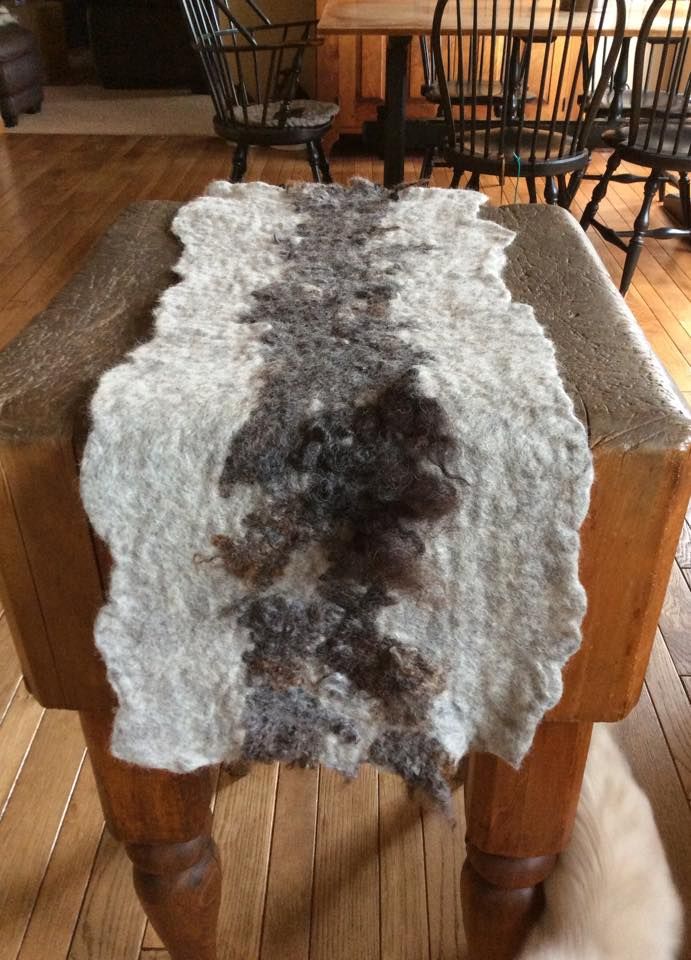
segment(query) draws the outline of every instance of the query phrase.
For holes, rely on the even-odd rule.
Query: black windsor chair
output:
[[[678,236],[691,236],[691,208],[688,173],[691,168],[691,118],[689,114],[691,95],[691,65],[688,59],[689,28],[691,17],[691,0],[654,0],[644,18],[636,49],[630,115],[626,126],[615,128],[602,135],[605,143],[613,148],[604,174],[597,184],[582,216],[581,224],[586,231],[591,223],[604,238],[627,253],[619,290],[625,294],[631,283],[646,236],[662,239]],[[611,181],[627,183],[644,183],[642,206],[630,231],[616,231],[595,218]],[[679,189],[683,221],[682,227],[669,226],[649,229],[650,210],[656,192],[667,182],[673,182]],[[649,169],[649,174],[615,173],[622,161]]]
[[[304,144],[314,180],[318,182],[331,182],[329,167],[322,145],[322,138],[327,133],[338,110],[337,104],[315,101],[299,96],[299,80],[306,52],[322,43],[314,36],[317,21],[307,20],[273,23],[252,0],[245,1],[259,23],[249,26],[241,24],[225,0],[181,0],[196,50],[201,58],[215,108],[214,129],[220,137],[235,144],[231,181],[241,181],[246,171],[248,148],[253,145],[275,146]]]
[[[423,82],[420,93],[428,102],[437,105],[437,117],[442,116],[441,94],[429,36],[421,36],[419,40],[423,73]],[[525,50],[521,51],[520,38],[516,37],[510,51],[511,61],[508,71],[512,81],[512,94],[509,100],[509,109],[515,111],[515,106],[522,95],[522,79],[525,68]],[[489,81],[484,79],[479,82],[476,92],[476,100],[478,104],[491,105],[495,112],[502,110],[502,97],[503,85],[501,81],[493,85],[490,98]],[[449,166],[448,162],[438,157],[438,147],[433,144],[425,149],[420,175],[420,179],[429,179],[435,166]],[[447,35],[444,39],[444,53],[447,77],[451,77],[454,71],[452,65],[456,58],[456,39]],[[460,95],[457,80],[448,81],[449,94],[453,103],[457,103]],[[489,38],[482,37],[479,52],[480,72],[482,75],[485,53],[485,45],[489,43]],[[503,58],[506,54],[506,45],[502,49],[502,61],[499,74],[503,78],[506,72]],[[528,88],[526,95],[527,102],[535,101],[537,95]]]
[[[447,132],[441,154],[454,170],[451,187],[457,187],[464,172],[470,173],[468,187],[478,188],[480,174],[526,178],[531,202],[537,202],[535,178],[545,178],[545,200],[568,208],[590,160],[589,141],[592,124],[613,72],[623,37],[626,9],[625,0],[588,0],[561,8],[562,0],[485,0],[438,0],[433,20],[432,48]],[[444,47],[451,24],[457,58],[448,64]],[[485,83],[491,106],[476,95]],[[534,97],[529,97],[529,78],[537,88]],[[520,56],[504,54],[519,49]]]

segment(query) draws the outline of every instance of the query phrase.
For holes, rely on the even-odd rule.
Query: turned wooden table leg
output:
[[[590,723],[543,723],[538,730],[532,750],[519,771],[489,754],[471,754],[465,784],[467,831],[466,843],[467,853],[461,880],[464,921],[470,960],[515,960],[534,921],[538,919],[544,903],[541,885],[555,865],[559,853],[568,844],[575,816],[592,727]]]
[[[211,816],[212,780],[209,768],[190,774],[178,775],[130,766],[114,759],[109,750],[110,717],[107,713],[82,712],[81,719],[105,817],[114,835],[124,843],[133,867],[135,888],[147,915],[173,960],[216,960],[216,932],[221,886],[221,874],[217,851],[211,836]]]

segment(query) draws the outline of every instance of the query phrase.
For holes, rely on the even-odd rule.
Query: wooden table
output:
[[[465,922],[471,960],[513,960],[541,904],[540,885],[569,841],[593,722],[624,718],[638,699],[691,487],[691,422],[650,352],[645,350],[630,312],[611,284],[581,227],[566,211],[545,205],[487,208],[483,214],[517,233],[507,253],[505,280],[514,301],[531,304],[554,345],[563,379],[589,436],[596,474],[589,514],[581,533],[581,578],[589,598],[581,647],[565,668],[563,697],[538,730],[534,746],[518,772],[489,754],[470,753],[465,784],[468,857],[461,876]],[[181,253],[169,226],[180,205],[158,202],[132,206],[119,218],[70,285],[0,355],[0,596],[29,688],[43,706],[80,711],[106,819],[133,862],[137,893],[172,960],[217,960],[215,942],[221,878],[211,839],[209,770],[177,775],[128,765],[115,760],[107,747],[113,697],[93,641],[93,622],[109,584],[108,550],[94,538],[79,498],[78,473],[89,397],[102,374],[150,336],[152,312]],[[343,879],[355,882],[346,867]]]
[[[387,37],[384,125],[384,183],[391,188],[402,182],[404,177],[408,50],[413,36],[429,35],[437,0],[328,0],[317,27],[321,35],[382,35]],[[625,36],[630,39],[638,35],[648,6],[647,0],[633,0],[627,6]],[[515,0],[514,32],[528,31],[531,5],[530,0]],[[479,0],[478,16],[481,32],[490,33],[492,4],[487,0]],[[449,3],[442,27],[444,33],[456,33],[455,3]],[[615,0],[609,0],[603,31],[606,36],[613,32],[616,15]],[[569,16],[565,10],[556,13],[553,34],[557,37],[565,34]],[[551,8],[551,0],[541,0],[536,23],[547,22]],[[662,19],[658,29],[652,27],[651,36],[665,36],[667,23]],[[573,31],[583,27],[585,13],[577,13],[573,19]],[[679,13],[673,29],[673,36],[683,31],[684,17]],[[463,0],[468,18],[472,16],[472,0]],[[626,84],[626,71],[619,70],[619,84]],[[593,33],[597,27],[593,20]],[[483,15],[486,23],[482,26]]]

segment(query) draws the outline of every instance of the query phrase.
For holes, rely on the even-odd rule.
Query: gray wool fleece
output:
[[[157,309],[155,336],[102,378],[92,403],[92,426],[82,465],[82,496],[91,521],[114,555],[110,596],[97,621],[96,638],[119,702],[112,742],[115,755],[134,763],[180,771],[237,758],[328,764],[351,775],[366,760],[392,770],[445,802],[448,772],[470,748],[492,751],[516,765],[529,748],[536,724],[561,695],[561,668],[579,644],[586,597],[578,579],[579,529],[587,509],[593,470],[586,436],[561,383],[552,346],[527,305],[513,303],[501,277],[511,232],[477,216],[484,197],[474,192],[409,188],[396,197],[361,180],[348,187],[219,183],[180,211],[173,226],[185,247],[177,269],[182,281],[165,292]]]

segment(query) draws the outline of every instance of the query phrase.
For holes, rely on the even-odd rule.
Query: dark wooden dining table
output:
[[[408,96],[407,77],[410,45],[414,36],[430,35],[436,0],[327,0],[318,25],[318,32],[324,36],[364,35],[387,36],[383,143],[384,165],[384,184],[390,188],[403,182],[406,145],[406,108]],[[627,64],[630,42],[639,32],[649,4],[648,0],[632,0],[627,5],[625,40],[619,67],[615,75],[611,117],[621,100],[627,78]],[[515,0],[514,30],[520,33],[522,20],[528,32],[532,0]],[[492,13],[492,0],[478,0],[478,14],[481,21],[485,14],[487,34],[491,33]],[[553,32],[555,38],[566,32],[569,19],[569,11],[557,11]],[[441,32],[450,34],[455,32],[455,4],[449,4]],[[609,3],[602,32],[606,35],[613,33],[616,13],[614,3]],[[539,0],[538,23],[540,18],[540,6],[544,7],[544,19],[548,20],[552,0]],[[684,17],[679,13],[673,26],[672,35],[683,32]],[[668,22],[662,20],[658,31],[654,26],[651,35],[665,36]],[[587,15],[577,12],[573,19],[573,29],[578,30],[578,19]],[[463,0],[464,4],[472,4],[472,0]],[[598,28],[593,21],[593,33]]]

